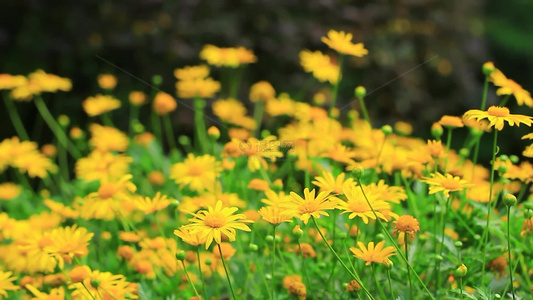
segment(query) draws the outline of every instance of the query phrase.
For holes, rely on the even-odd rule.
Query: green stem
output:
[[[516,299],[514,287],[513,272],[512,266],[511,245],[510,226],[511,228],[511,206],[508,206],[507,211],[507,240],[508,252],[508,256],[509,264],[508,262],[510,281],[511,291],[513,299]]]
[[[387,274],[389,287],[391,295],[391,299],[396,299],[394,295],[394,291],[392,287],[392,283],[391,279],[390,270],[387,270]]]
[[[505,96],[503,100],[502,100],[498,106],[502,107],[505,106],[511,95],[512,94],[509,94]]]
[[[236,300],[237,298],[231,282],[227,266],[222,252],[220,244],[217,244],[222,262],[224,267],[225,272],[228,283],[229,284],[233,299]]]
[[[380,295],[381,299],[387,299],[381,285],[377,279],[377,274],[376,276],[375,268],[374,264],[371,264],[371,266],[373,277],[375,284],[376,288],[377,287],[379,295]]]
[[[197,257],[197,261],[199,272],[200,279],[202,283],[202,287],[205,298],[206,299],[208,299],[208,296],[207,291],[205,285],[206,285],[204,279],[202,270],[201,266],[201,262],[200,251],[199,252],[200,247],[198,245],[196,248]]]
[[[165,125],[165,131],[167,136],[167,140],[170,148],[170,153],[172,154],[176,152],[177,150],[175,140],[175,138],[169,114],[165,114],[163,117],[164,127]]]
[[[407,265],[408,281],[410,293],[410,299],[414,299],[413,287],[412,286],[411,275],[408,259],[409,261],[408,249],[407,236],[404,237],[405,255],[407,259],[406,263]]]
[[[40,96],[35,96],[34,102],[39,112],[62,146],[66,148],[75,159],[80,159],[81,155],[77,148],[70,142],[65,133],[60,126],[53,117]]]
[[[314,217],[312,215],[311,218],[316,229],[319,234],[330,250],[341,264],[348,272],[358,283],[361,287],[365,293],[370,299],[374,299],[374,298],[366,288],[360,280],[356,273],[353,273],[346,265],[342,260],[335,250],[332,247],[322,233]]]
[[[198,299],[201,299],[200,294],[199,296],[198,292],[195,287],[194,284],[190,278],[188,272],[184,263],[182,259],[181,261],[183,268],[185,274],[188,281],[193,289],[195,294]]]
[[[102,120],[104,125],[110,127],[114,127],[114,125],[111,118],[110,113],[111,112],[104,112],[106,113],[102,114]]]
[[[361,97],[359,98],[361,106],[361,110],[366,121],[367,121],[371,128],[372,128],[372,126],[368,112],[366,106],[364,99],[364,97]]]
[[[447,134],[446,151],[446,156],[445,160],[444,173],[448,172],[447,171],[448,160],[451,144],[452,137],[452,133],[453,129],[449,128],[447,130]]]
[[[135,105],[131,105],[130,109],[129,120],[129,124],[128,133],[130,137],[133,136],[134,130],[134,124],[138,121],[139,115],[139,106]]]
[[[463,299],[463,280],[462,275],[459,279],[460,295],[460,299]]]
[[[255,103],[254,112],[254,114],[253,114],[256,125],[256,127],[254,131],[254,136],[258,137],[260,132],[262,121],[265,103],[264,101],[259,101]]]
[[[200,98],[194,98],[194,121],[196,132],[196,145],[199,150],[203,153],[207,153],[208,150],[207,145],[207,140],[206,135],[207,133],[204,118],[204,113],[205,101]]]
[[[482,97],[481,110],[485,110],[486,104],[487,95],[489,80],[489,76],[486,76],[485,79],[483,93]]]
[[[259,273],[263,280],[264,286],[265,284],[266,291],[268,295],[268,298],[272,299],[272,297],[270,293],[270,289],[266,278],[265,276],[265,272],[263,272],[263,270],[261,266],[264,265],[262,262],[260,262],[257,255],[254,255],[255,264]]]
[[[338,79],[334,85],[332,91],[332,95],[331,104],[329,112],[329,116],[332,117],[333,115],[333,111],[335,107],[338,93],[339,86],[342,76],[342,70],[343,54],[339,54],[338,64],[339,66],[339,70]]]
[[[490,224],[490,219],[492,208],[493,188],[494,184],[495,164],[496,153],[497,141],[498,130],[494,129],[494,135],[492,153],[491,170],[490,179],[489,200],[487,204],[487,218],[486,225],[483,232],[481,240],[481,244],[480,244],[483,249],[482,260],[482,271],[481,286],[484,286],[485,278],[486,253],[487,247],[489,226]]]
[[[360,178],[356,178],[357,182],[368,205],[371,209],[377,222],[385,234],[397,250],[399,255],[406,264],[411,271],[416,277],[419,282],[422,286],[424,290],[428,295],[430,299],[434,300],[435,299],[424,283],[408,261],[406,257],[402,252],[400,248],[396,243],[391,235],[385,227],[368,199],[361,182]]]
[[[271,264],[271,291],[272,299],[275,299],[275,276],[274,272],[275,268],[275,261],[276,241],[276,225],[273,225],[273,246],[272,250],[270,254]]]
[[[298,238],[298,246],[300,250],[299,252],[300,252],[302,267],[303,274],[306,280],[307,285],[309,292],[309,294],[312,294],[311,289],[312,286],[311,286],[309,278],[305,264],[305,260],[301,246],[300,240]]]
[[[17,134],[20,138],[22,140],[29,140],[29,137],[26,130],[25,129],[15,105],[10,97],[7,93],[5,93],[3,98],[10,118]]]

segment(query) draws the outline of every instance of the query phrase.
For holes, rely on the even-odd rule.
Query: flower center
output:
[[[107,199],[112,197],[117,191],[117,189],[113,183],[103,183],[98,190],[98,194],[101,199]]]
[[[201,166],[196,165],[192,165],[189,167],[188,174],[188,175],[193,176],[198,176],[202,174],[204,170],[203,169]]]
[[[224,226],[225,225],[225,221],[224,216],[219,213],[211,213],[205,217],[204,222],[206,225],[207,226],[213,228],[219,228]]]
[[[352,212],[361,213],[368,212],[370,209],[367,203],[362,201],[350,201],[348,207]]]
[[[492,107],[489,107],[488,111],[487,111],[489,115],[499,117],[505,117],[509,116],[510,112],[508,108],[506,107],[490,106]]]
[[[319,205],[317,202],[313,201],[306,201],[301,205],[299,210],[300,210],[301,213],[311,213],[319,210]]]
[[[441,186],[448,190],[453,191],[461,190],[462,188],[462,187],[459,181],[450,178],[446,178],[441,181]]]

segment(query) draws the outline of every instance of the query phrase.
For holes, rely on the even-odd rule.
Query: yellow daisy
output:
[[[494,126],[497,130],[501,131],[503,128],[505,122],[509,123],[510,126],[514,126],[516,124],[517,127],[522,123],[530,127],[533,122],[532,118],[528,116],[516,114],[510,114],[509,108],[504,107],[492,106],[486,111],[476,110],[476,109],[467,111],[462,118],[469,119],[475,119],[478,121],[484,119],[488,119],[489,123],[488,127],[490,128]]]
[[[221,169],[220,163],[216,161],[215,157],[210,155],[196,156],[190,152],[184,162],[175,164],[171,167],[170,174],[170,178],[175,180],[176,183],[182,188],[185,186],[194,191],[200,191],[206,189],[210,190],[214,189],[217,177],[220,173]]]
[[[218,201],[213,209],[210,205],[207,210],[202,210],[197,213],[193,214],[194,218],[190,219],[191,224],[186,225],[185,229],[189,229],[191,234],[200,233],[200,238],[206,240],[206,249],[208,249],[214,239],[215,243],[220,244],[222,240],[222,234],[227,237],[231,241],[235,241],[236,229],[247,231],[252,231],[245,223],[253,223],[253,221],[246,219],[245,215],[239,214],[233,215],[239,209],[235,207],[230,207],[222,208],[222,201]]]
[[[490,79],[494,84],[494,85],[500,87],[496,92],[497,95],[508,95],[513,94],[519,106],[520,105],[526,105],[533,108],[533,100],[529,92],[523,89],[522,86],[517,83],[513,80],[507,78],[499,69],[495,68],[491,74]]]
[[[383,263],[385,259],[389,258],[389,257],[394,255],[395,249],[393,246],[384,247],[385,241],[382,241],[375,245],[374,242],[370,242],[367,247],[359,240],[358,245],[359,248],[351,247],[350,250],[353,253],[355,257],[366,261],[365,265],[369,265],[373,262],[378,263]]]
[[[438,172],[431,174],[431,177],[425,177],[421,179],[421,182],[424,182],[430,185],[429,190],[429,194],[434,194],[438,192],[442,191],[446,197],[449,197],[449,193],[456,191],[461,191],[465,188],[473,186],[474,185],[470,184],[465,180],[460,178],[460,177],[449,174],[444,175]]]
[[[0,271],[0,297],[6,297],[8,296],[7,291],[14,291],[19,289],[20,288],[12,283],[16,280],[16,279],[17,278],[12,276],[12,272],[6,272]]]
[[[164,209],[172,203],[172,199],[167,199],[167,195],[162,195],[158,191],[153,198],[147,197],[138,197],[135,202],[138,209],[142,211],[147,214],[153,213]]]
[[[344,185],[349,185],[354,182],[352,178],[346,178],[345,172],[341,173],[335,178],[332,173],[326,171],[320,176],[315,177],[315,181],[311,182],[316,186],[319,187],[321,191],[329,191],[335,194],[341,194],[343,189]]]
[[[388,221],[386,215],[392,214],[390,213],[391,207],[389,203],[382,200],[377,200],[377,195],[367,194],[368,203],[361,191],[360,188],[353,185],[347,185],[343,187],[343,192],[347,199],[347,201],[338,201],[338,205],[337,208],[344,211],[341,213],[350,213],[348,217],[350,219],[357,217],[361,218],[365,224],[368,224],[369,219],[377,219],[372,210],[373,208],[379,218]],[[370,203],[371,207],[369,206],[368,202]]]
[[[293,192],[290,193],[291,199],[289,202],[281,204],[282,207],[288,208],[287,213],[295,216],[300,218],[306,225],[311,217],[320,218],[321,215],[330,216],[325,210],[330,210],[335,208],[337,204],[337,200],[329,200],[329,192],[327,191],[320,192],[315,199],[315,188],[311,191],[307,188],[305,188],[304,193],[304,198]]]
[[[272,224],[277,225],[284,222],[292,222],[290,213],[286,210],[278,207],[266,206],[268,207],[262,207],[258,212],[261,216],[263,219]]]
[[[364,44],[362,43],[352,44],[352,37],[353,37],[351,33],[346,33],[342,31],[338,32],[334,30],[330,30],[327,35],[327,37],[323,37],[320,39],[332,49],[340,53],[345,54],[361,57],[368,54],[368,50],[364,48]]]
[[[97,95],[93,97],[88,97],[82,104],[83,108],[88,115],[92,117],[97,116],[110,111],[120,108],[121,104],[120,100],[116,99],[111,96],[107,95]]]

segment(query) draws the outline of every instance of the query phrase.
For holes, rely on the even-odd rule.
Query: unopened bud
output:
[[[387,135],[392,134],[393,132],[393,130],[391,126],[389,125],[383,125],[381,129],[384,134]]]
[[[176,254],[176,259],[180,261],[181,261],[185,260],[186,256],[186,252],[182,250],[179,250]]]
[[[516,197],[512,194],[508,193],[510,194],[506,194],[503,196],[503,200],[504,204],[510,207],[516,205],[517,201]]]
[[[432,124],[431,130],[431,134],[438,140],[439,140],[443,133],[443,126],[436,122]]]
[[[152,83],[157,86],[161,85],[163,81],[163,80],[162,76],[158,75],[154,75],[153,77],[152,75]]]
[[[353,176],[357,179],[361,179],[364,175],[364,168],[362,167],[356,167],[352,172]]]
[[[482,67],[482,71],[485,76],[490,76],[493,71],[494,71],[495,67],[493,63],[494,62],[485,62]]]
[[[213,126],[211,126],[207,131],[208,134],[210,138],[214,140],[218,140],[220,137],[220,131],[217,127]]]
[[[463,277],[467,274],[468,270],[468,268],[463,264],[457,268],[454,273],[455,276],[458,277]]]
[[[249,250],[253,252],[257,252],[258,250],[258,245],[254,244],[250,244],[249,246]]]
[[[357,88],[356,86],[355,92],[355,96],[360,99],[365,97],[366,95],[366,88],[362,86],[358,86]]]

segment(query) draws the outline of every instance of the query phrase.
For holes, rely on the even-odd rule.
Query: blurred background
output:
[[[150,87],[106,62],[106,60],[149,83],[155,73],[164,77],[163,90],[175,95],[173,69],[201,63],[198,54],[203,45],[242,46],[252,49],[258,58],[258,62],[247,67],[239,95],[240,101],[247,101],[248,87],[259,80],[268,80],[280,92],[295,94],[309,77],[300,67],[298,53],[303,49],[330,51],[319,39],[331,29],[353,32],[355,42],[363,42],[369,51],[368,57],[346,59],[344,76],[340,86],[339,107],[353,101],[353,88],[363,84],[369,93],[367,105],[372,118],[380,125],[402,120],[415,124],[415,134],[428,137],[430,124],[445,114],[460,115],[470,108],[479,108],[483,81],[480,65],[490,60],[509,77],[516,81],[529,91],[533,90],[533,35],[532,0],[470,0],[466,1],[398,0],[339,1],[327,0],[209,1],[197,0],[163,1],[153,0],[105,1],[83,0],[73,1],[5,0],[0,3],[0,73],[20,74],[25,75],[38,69],[73,79],[72,92],[53,94],[47,101],[54,115],[69,114],[74,124],[83,125],[88,121],[80,103],[86,98],[100,92],[96,80],[98,73],[116,74],[119,83],[113,94],[126,103],[130,90],[142,90],[150,94]],[[29,131],[48,130],[39,120],[33,103],[17,103],[18,108]],[[11,137],[14,133],[4,107],[0,105],[0,138]],[[175,124],[190,124],[191,112],[182,107],[173,116]],[[308,100],[325,85],[315,82],[307,95]],[[488,103],[493,105],[498,101],[491,86]],[[185,131],[190,130],[190,125],[184,125]],[[220,79],[214,69],[214,79]]]

